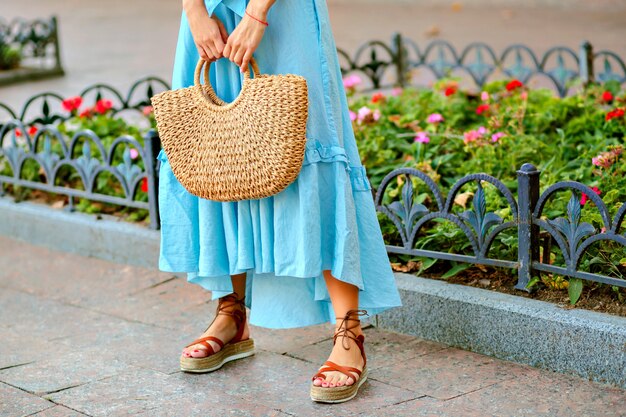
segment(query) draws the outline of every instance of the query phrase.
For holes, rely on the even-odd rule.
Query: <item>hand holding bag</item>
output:
[[[246,69],[241,91],[234,101],[227,103],[218,97],[210,83],[209,72],[210,64],[201,59],[196,66],[193,86],[159,93],[151,98],[158,132],[173,173],[182,186],[192,194],[202,198],[224,202],[263,198],[280,192],[295,180],[302,167],[306,143],[306,125],[308,114],[308,95],[306,78],[292,74],[261,74],[253,57],[250,61],[255,76],[250,79],[250,69]],[[200,77],[203,67],[205,84],[201,84]]]

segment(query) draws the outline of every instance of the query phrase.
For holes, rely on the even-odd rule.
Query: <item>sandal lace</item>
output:
[[[343,317],[339,326],[339,330],[337,330],[333,337],[333,344],[335,344],[338,337],[342,336],[342,347],[349,351],[350,347],[345,339],[348,338],[352,339],[360,345],[360,341],[357,337],[357,335],[354,331],[350,330],[359,326],[357,325],[348,328],[346,321],[356,321],[360,323],[360,318],[352,318],[353,315],[357,317],[362,316],[369,316],[367,310],[353,310],[348,311],[344,317]]]

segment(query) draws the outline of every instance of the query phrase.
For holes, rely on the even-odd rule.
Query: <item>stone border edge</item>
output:
[[[626,318],[582,309],[566,309],[551,303],[443,281],[424,278],[402,273],[395,273],[403,306],[385,311],[375,317],[376,324],[382,328],[412,335],[466,350],[561,373],[572,374],[594,381],[626,389]]]

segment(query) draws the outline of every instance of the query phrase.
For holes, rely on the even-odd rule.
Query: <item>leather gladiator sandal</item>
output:
[[[352,367],[342,366],[328,360],[324,364],[312,378],[310,388],[310,396],[313,401],[328,403],[338,403],[350,400],[356,396],[359,388],[367,378],[366,355],[364,349],[364,335],[357,335],[351,329],[357,326],[347,327],[346,322],[350,320],[360,322],[360,319],[349,317],[352,315],[358,316],[367,315],[367,310],[349,310],[342,320],[338,331],[334,334],[333,341],[333,347],[338,337],[342,337],[342,345],[346,349],[351,349],[343,344],[345,338],[349,338],[355,341],[360,350],[364,362],[362,370]],[[338,371],[354,379],[354,384],[348,385],[329,387],[315,386],[313,383],[317,377],[325,378],[323,372]]]
[[[197,358],[181,356],[180,361],[181,370],[186,372],[201,373],[214,371],[222,367],[224,363],[253,355],[255,351],[254,343],[253,339],[249,338],[242,340],[243,333],[246,321],[246,313],[244,300],[245,296],[239,300],[235,293],[220,298],[216,313],[216,315],[205,331],[209,329],[218,315],[227,315],[233,317],[236,323],[237,329],[237,333],[229,342],[225,343],[217,337],[211,336],[202,337],[195,340],[185,347],[189,347],[198,344],[204,345],[208,352],[208,356]],[[225,308],[234,306],[239,304],[243,310],[225,311]],[[213,341],[220,346],[220,350],[215,352],[209,341]],[[233,303],[226,304],[228,301]]]

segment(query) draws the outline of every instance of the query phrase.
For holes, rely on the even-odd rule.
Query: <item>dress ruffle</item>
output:
[[[246,303],[250,309],[250,324],[271,328],[290,328],[336,321],[323,273],[327,269],[338,279],[359,287],[359,308],[368,310],[371,315],[402,305],[378,222],[370,184],[357,152],[339,68],[335,53],[324,0],[311,0],[300,3],[289,2],[275,3],[267,17],[276,23],[270,25],[255,55],[261,72],[274,73],[299,73],[308,79],[311,106],[307,123],[307,142],[302,169],[294,182],[278,194],[262,199],[223,203],[199,198],[189,193],[175,178],[164,150],[159,153],[159,206],[161,222],[160,271],[187,272],[187,280],[212,292],[212,300],[233,292],[230,275],[247,272]],[[186,21],[183,15],[173,80],[174,89],[193,84],[193,69],[198,58]],[[218,61],[211,66],[211,81],[218,95],[229,102],[238,95],[242,80],[237,68],[230,63]],[[240,19],[236,5],[245,4],[245,0],[207,0],[207,10],[216,12],[230,33]],[[277,34],[294,33],[293,37]]]

